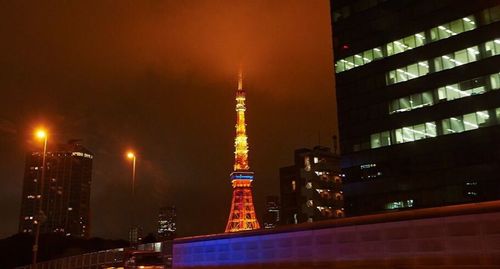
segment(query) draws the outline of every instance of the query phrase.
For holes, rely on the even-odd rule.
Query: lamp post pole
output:
[[[136,228],[135,221],[135,191],[136,171],[136,162],[137,158],[135,154],[135,153],[131,152],[131,151],[127,153],[127,158],[128,158],[132,160],[132,196],[131,217],[131,231],[130,229],[131,234],[130,235],[131,245],[134,245],[134,242],[131,242],[136,239],[134,237],[133,239],[134,233],[138,233],[138,229]]]
[[[135,226],[135,189],[136,171],[136,156],[134,155],[132,162],[132,225]]]
[[[32,264],[33,269],[37,268],[37,258],[39,247],[40,227],[42,223],[43,209],[43,197],[44,185],[46,166],[46,160],[47,150],[48,136],[46,132],[42,130],[36,132],[36,136],[43,139],[43,149],[41,174],[38,194],[35,198],[37,199],[37,205],[36,216],[34,216],[34,223],[36,223],[36,227],[34,243],[32,250],[33,251]]]

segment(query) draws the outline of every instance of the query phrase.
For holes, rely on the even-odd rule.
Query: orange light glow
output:
[[[126,155],[128,159],[134,159],[135,157],[135,156],[134,152],[130,151],[128,151]]]
[[[43,129],[37,129],[35,132],[35,136],[40,139],[43,139],[47,137],[47,132]]]

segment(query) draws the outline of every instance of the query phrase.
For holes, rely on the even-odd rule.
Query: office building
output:
[[[158,227],[157,234],[159,239],[164,240],[170,240],[174,239],[176,230],[176,208],[173,206],[168,206],[166,207],[161,207],[159,211],[158,220]]]
[[[143,239],[143,229],[141,226],[137,225],[133,225],[129,230],[129,241],[131,245],[135,245],[140,243]]]
[[[428,207],[500,199],[500,161],[500,55],[500,6],[499,1],[409,0],[333,0],[331,6],[337,101],[344,182],[347,215],[356,215],[391,210]]]
[[[35,151],[27,153],[25,168],[20,215],[19,232],[24,233],[34,233],[34,227],[33,223],[37,215],[39,202],[42,202],[42,224],[40,228],[40,233],[59,233],[69,236],[89,238],[90,230],[90,194],[93,154],[75,140],[65,144],[53,145],[49,144],[46,156],[46,171],[44,179],[44,189],[40,190],[43,151]]]
[[[263,219],[263,227],[266,229],[270,229],[275,228],[279,225],[280,219],[280,198],[277,196],[267,196],[266,199],[266,205],[264,214]]]
[[[281,223],[284,224],[294,224],[336,218],[344,216],[343,205],[342,179],[340,175],[340,157],[332,153],[329,148],[317,146],[312,149],[299,149],[295,151],[295,163],[291,166],[280,168]]]

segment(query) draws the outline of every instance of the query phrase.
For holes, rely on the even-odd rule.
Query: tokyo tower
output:
[[[245,91],[242,86],[243,79],[241,69],[239,73],[238,88],[236,94],[236,109],[237,115],[236,126],[235,149],[235,159],[233,171],[230,175],[233,189],[232,203],[228,220],[225,232],[233,232],[260,229],[260,226],[257,220],[253,203],[252,190],[251,184],[254,178],[254,173],[250,170],[248,162],[248,145],[246,132],[245,115],[246,108],[245,103],[246,97]]]

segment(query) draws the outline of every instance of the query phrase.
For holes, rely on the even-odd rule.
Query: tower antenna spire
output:
[[[238,91],[244,90],[243,89],[243,73],[241,64],[239,68],[238,79]]]
[[[246,102],[246,93],[243,87],[243,76],[241,66],[239,70],[238,81],[238,89],[236,93],[236,111],[237,115],[236,124],[236,135],[234,144],[235,148],[235,156],[234,171],[240,171],[249,170],[248,157],[248,144],[247,140],[245,115],[246,109],[245,100]]]

